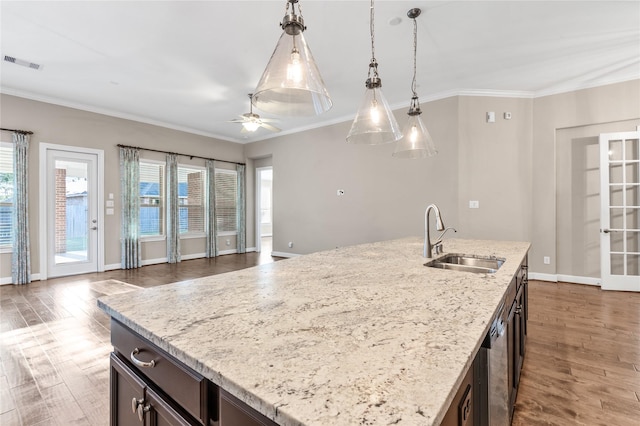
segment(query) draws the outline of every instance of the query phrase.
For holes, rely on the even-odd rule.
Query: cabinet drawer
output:
[[[202,376],[181,365],[168,354],[144,338],[120,323],[112,319],[111,324],[111,340],[115,350],[134,365],[135,370],[153,382],[171,398],[202,423],[207,424],[208,381]],[[153,362],[153,366],[140,366],[138,361],[149,363]]]

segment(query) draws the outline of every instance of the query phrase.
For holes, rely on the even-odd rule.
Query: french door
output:
[[[600,151],[601,209],[600,226],[602,290],[640,291],[640,128],[639,131],[601,134],[599,139]]]
[[[104,269],[102,246],[101,184],[99,186],[99,173],[102,166],[102,151],[55,145],[41,144],[41,161],[46,162],[41,169],[42,176],[41,186],[44,190],[41,196],[41,224],[46,238],[41,239],[41,278],[80,274],[100,271]]]

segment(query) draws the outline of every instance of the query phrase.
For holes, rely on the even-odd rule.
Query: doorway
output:
[[[266,167],[260,167],[256,168],[256,252],[263,252],[267,255],[271,255],[273,244],[272,245],[273,233],[273,168],[270,166]]]
[[[102,201],[103,151],[83,148],[49,144],[40,144],[40,168],[41,172],[40,215],[41,237],[40,256],[40,279],[102,271],[104,267],[102,216]]]

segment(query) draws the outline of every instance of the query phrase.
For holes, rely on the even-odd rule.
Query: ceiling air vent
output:
[[[6,55],[4,55],[3,60],[6,62],[14,63],[15,64],[26,67],[36,70],[40,70],[43,66],[42,65],[31,62],[10,56]]]

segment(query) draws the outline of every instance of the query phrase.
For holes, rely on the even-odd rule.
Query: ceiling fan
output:
[[[243,128],[242,127],[241,133],[255,132],[259,127],[261,127],[274,132],[279,132],[282,130],[268,123],[279,121],[276,119],[261,118],[258,114],[253,113],[252,106],[253,106],[251,101],[253,94],[249,94],[250,102],[250,112],[240,115],[240,118],[227,121],[229,122],[242,124]]]

